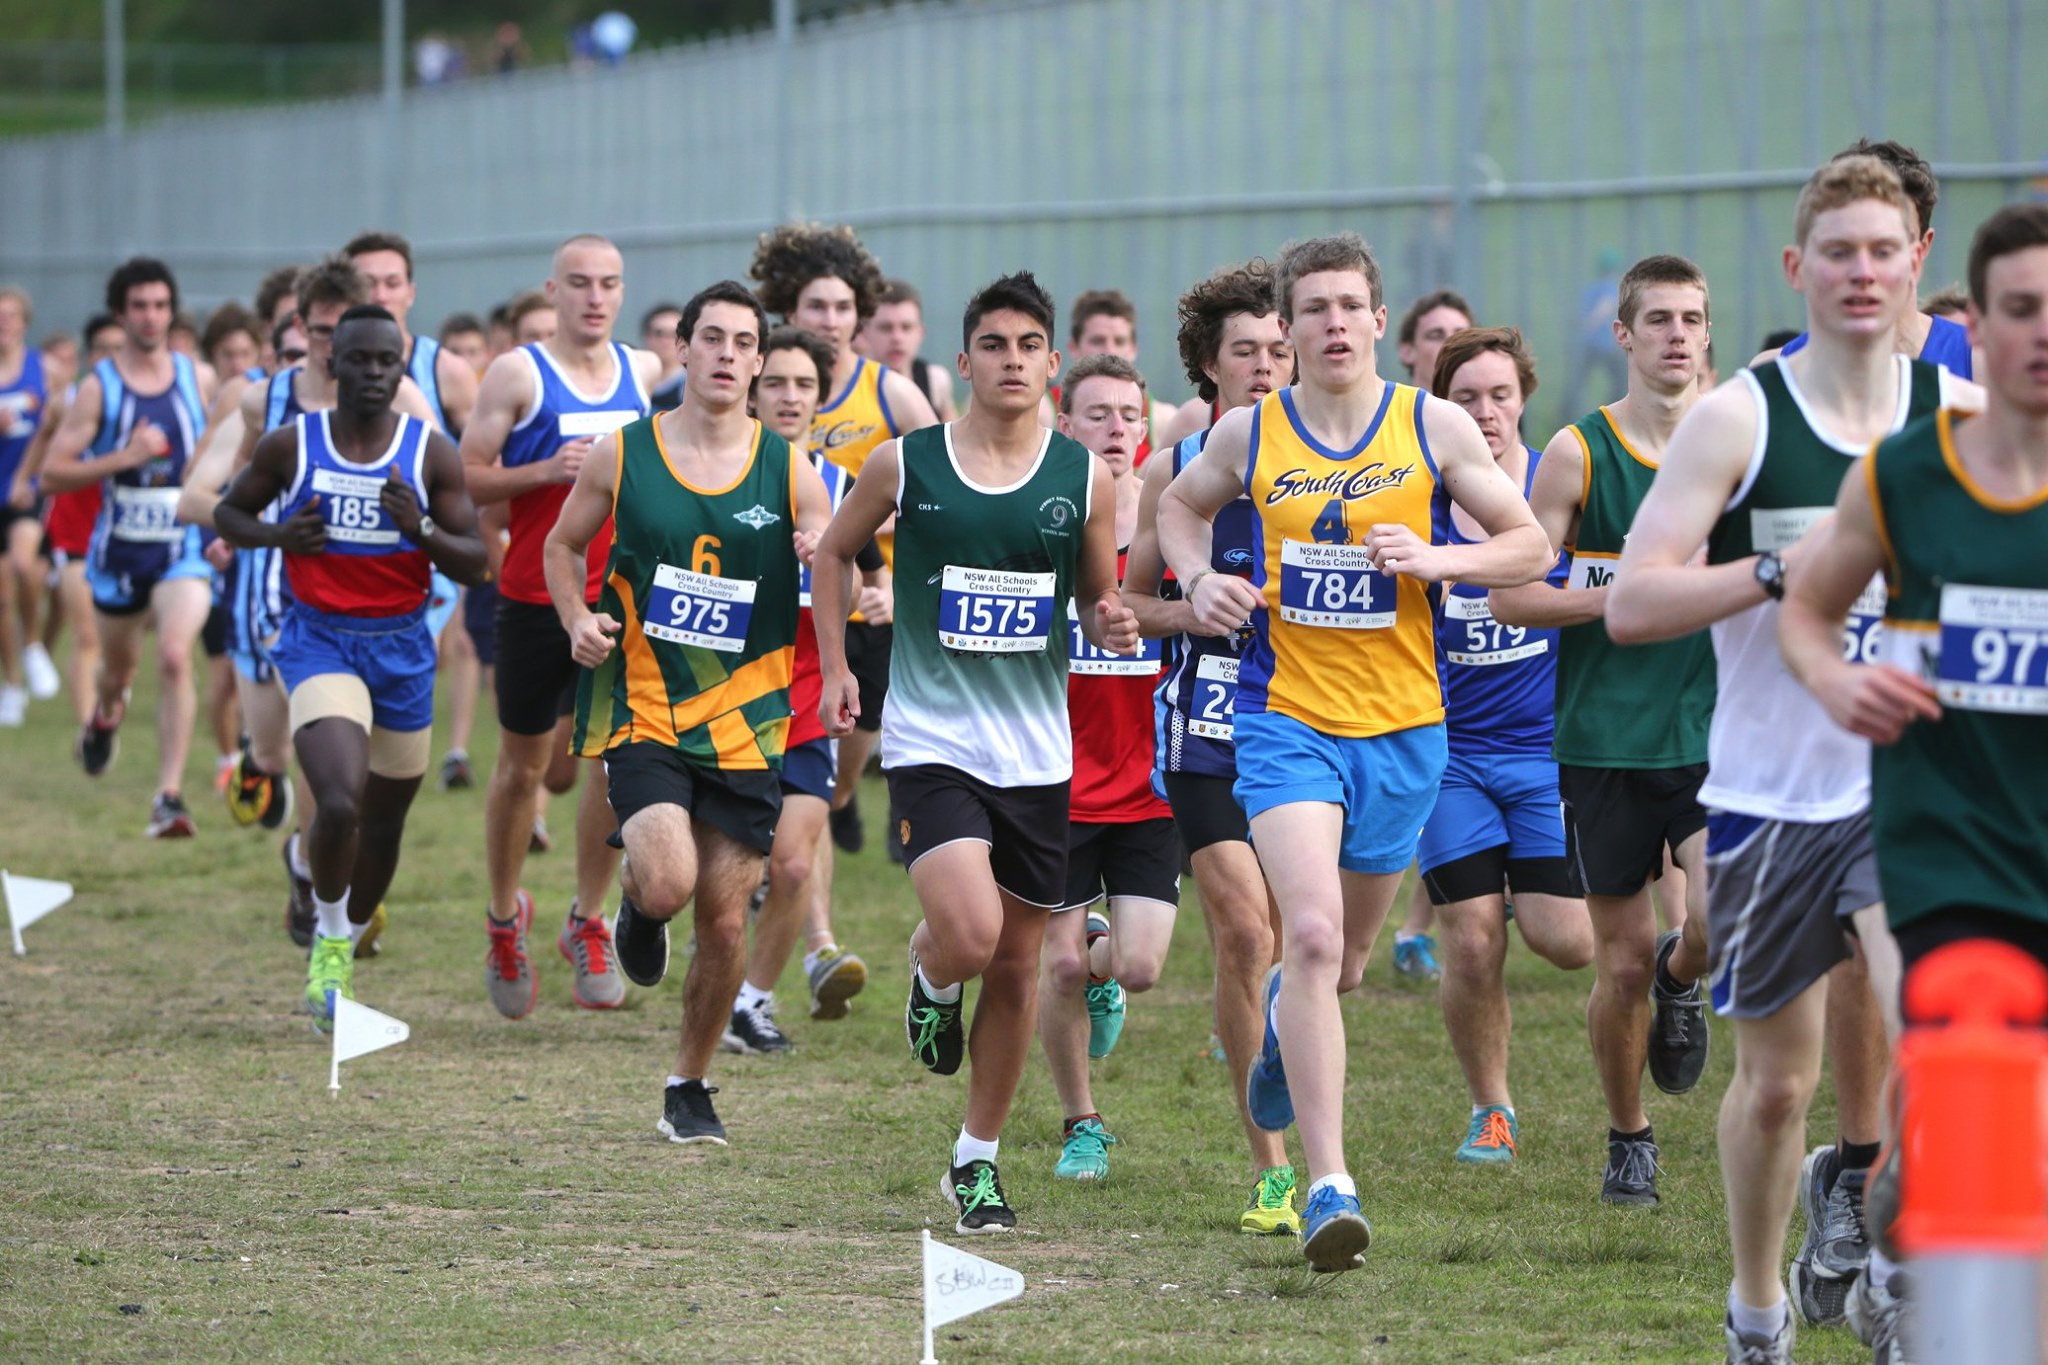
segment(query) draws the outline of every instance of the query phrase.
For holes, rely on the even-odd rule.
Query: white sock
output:
[[[742,981],[735,1003],[735,1010],[751,1009],[762,1002],[772,1000],[772,992],[760,990],[748,982]]]
[[[1418,933],[1403,931],[1397,931],[1395,938],[1397,944],[1413,942],[1425,936]]]
[[[1774,1338],[1784,1325],[1789,1311],[1789,1302],[1781,1296],[1773,1305],[1763,1308],[1752,1307],[1743,1301],[1732,1284],[1728,1296],[1728,1311],[1731,1324],[1740,1335],[1766,1339]]]
[[[1898,1265],[1883,1254],[1879,1249],[1873,1246],[1870,1251],[1865,1274],[1869,1276],[1873,1284],[1881,1288],[1887,1287],[1892,1276],[1898,1269]]]
[[[1307,1195],[1311,1200],[1318,1192],[1327,1187],[1342,1195],[1356,1199],[1357,1193],[1354,1180],[1349,1174],[1339,1172],[1327,1175],[1313,1182]]]
[[[837,944],[827,943],[814,950],[807,951],[803,959],[803,964],[807,974],[814,969],[818,961],[823,957],[837,952]]]
[[[916,971],[917,980],[926,995],[935,1003],[948,1004],[957,1002],[961,999],[962,986],[958,983],[943,988],[936,986],[924,972],[920,963]]]
[[[353,943],[360,944],[370,926],[368,922],[358,923],[351,921],[349,925],[349,935]]]
[[[953,1165],[957,1168],[976,1160],[995,1161],[997,1156],[999,1140],[984,1140],[973,1137],[963,1125],[953,1149]]]
[[[672,1074],[666,1078],[666,1086],[671,1087],[682,1085],[691,1081],[701,1084],[701,1078],[687,1078]]]
[[[337,900],[331,902],[321,899],[316,892],[313,899],[316,913],[316,932],[320,937],[335,938],[352,937],[347,915],[348,893],[345,888],[343,895]]]

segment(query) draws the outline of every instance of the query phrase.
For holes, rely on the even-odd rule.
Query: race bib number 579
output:
[[[1974,586],[1950,583],[1942,587],[1939,615],[1939,648],[1936,685],[1941,703],[1963,709],[2012,714],[2048,714],[2048,591]]]

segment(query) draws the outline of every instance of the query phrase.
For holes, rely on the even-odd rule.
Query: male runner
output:
[[[893,372],[905,375],[926,395],[939,421],[951,421],[958,415],[953,400],[951,377],[944,369],[930,364],[920,354],[926,336],[921,297],[915,287],[905,280],[885,278],[873,312],[862,327],[856,341],[863,354]]]
[[[407,374],[425,397],[438,425],[453,438],[459,438],[476,404],[479,385],[474,369],[459,356],[448,352],[435,337],[414,334],[407,330],[407,318],[417,296],[411,244],[396,232],[372,231],[359,234],[342,249],[368,282],[372,302],[389,311],[398,322],[407,347]]]
[[[1115,1142],[1096,1107],[1090,1085],[1088,1059],[1110,1056],[1125,1024],[1126,993],[1151,990],[1162,969],[1177,912],[1182,851],[1169,806],[1151,788],[1154,757],[1153,695],[1162,671],[1163,653],[1155,638],[1130,656],[1091,648],[1081,633],[1078,607],[1069,615],[1068,704],[1073,750],[1065,895],[1045,930],[1039,998],[1040,1035],[1063,1115],[1062,1150],[1054,1175],[1080,1181],[1107,1178],[1109,1145]],[[1137,528],[1141,482],[1132,462],[1146,423],[1148,407],[1144,381],[1131,362],[1104,352],[1070,364],[1061,394],[1059,431],[1084,445],[1110,474],[1119,571]],[[1102,901],[1108,917],[1092,911]]]
[[[2043,888],[2048,888],[2048,801],[2039,775],[2048,765],[2048,652],[2039,648],[2048,626],[2048,568],[2039,551],[2048,530],[2048,207],[2036,204],[2002,208],[1980,225],[1969,254],[1970,339],[1981,355],[1986,410],[1977,418],[1946,410],[1888,437],[1843,481],[1829,535],[1809,550],[1790,579],[1777,629],[1786,664],[1843,729],[1872,742],[1872,828],[1886,917],[1907,968],[1947,943],[1979,938],[2011,943],[2048,964]],[[1848,1300],[1848,1319],[1881,1360],[1897,1359],[1904,1284],[1883,1251],[1875,1247]],[[1852,667],[1839,642],[1874,572],[1883,572],[1888,597],[1878,662]],[[1871,1220],[1889,1216],[1872,1185]],[[1881,1242],[1889,1224],[1870,1229]]]
[[[1013,1231],[1017,1222],[997,1172],[998,1142],[1030,1050],[1038,970],[1047,916],[1066,895],[1066,835],[1072,742],[1065,700],[1069,637],[1060,618],[1071,598],[1089,645],[1122,655],[1139,647],[1135,619],[1121,604],[1115,580],[1114,507],[1109,472],[1078,442],[1040,426],[1037,410],[1057,365],[1052,299],[1027,271],[993,281],[968,302],[957,369],[972,394],[966,417],[878,446],[820,545],[814,564],[815,619],[824,678],[820,717],[835,737],[851,732],[862,708],[862,687],[849,669],[843,624],[853,600],[852,567],[858,548],[894,516],[903,589],[897,604],[903,631],[891,664],[884,764],[901,843],[924,917],[912,937],[906,1033],[918,1063],[939,1074],[954,1074],[968,1053],[974,1058],[965,1117],[941,1184],[963,1234]],[[982,980],[970,1039],[963,1023],[965,982]]]
[[[76,753],[87,775],[99,776],[112,761],[147,629],[155,628],[159,679],[157,792],[147,830],[149,837],[189,837],[195,829],[180,793],[196,708],[191,657],[211,601],[211,569],[200,553],[200,530],[177,519],[178,482],[199,441],[212,383],[189,358],[170,351],[167,338],[178,305],[175,278],[161,261],[138,256],[118,267],[108,279],[106,307],[120,319],[125,334],[119,351],[85,376],[49,450],[40,481],[52,494],[101,482],[106,494],[94,531],[87,567],[103,655],[95,682],[95,711],[81,731]]]
[[[533,901],[518,883],[534,828],[536,795],[552,754],[559,751],[558,719],[573,711],[578,665],[543,578],[542,545],[595,442],[649,412],[648,386],[660,366],[657,357],[612,341],[612,328],[623,300],[623,259],[603,237],[582,233],[558,247],[545,291],[558,326],[552,338],[525,344],[491,362],[461,444],[470,492],[480,507],[509,502],[510,536],[500,578],[495,650],[500,752],[486,797],[485,824],[490,883],[486,985],[494,1005],[506,1018],[523,1018],[538,1001],[538,978],[525,946]],[[616,1008],[625,996],[603,911],[616,857],[606,842],[618,828],[601,782],[594,773],[579,798],[576,827],[577,896],[556,942],[574,969],[573,999],[584,1008]],[[603,585],[608,532],[592,529],[584,601],[596,602]]]
[[[789,689],[797,629],[799,569],[829,517],[825,487],[786,441],[746,414],[748,389],[760,370],[765,311],[744,286],[725,280],[698,293],[682,310],[679,332],[688,379],[680,406],[602,437],[585,462],[544,549],[550,591],[579,665],[574,744],[581,755],[603,759],[626,853],[618,918],[619,961],[637,982],[652,987],[667,971],[669,921],[694,902],[696,946],[685,985],[678,1060],[666,1088],[659,1130],[674,1142],[727,1144],[704,1077],[730,1018],[743,975],[745,906],[772,840],[781,801],[777,781],[790,722]],[[608,527],[612,537],[597,611],[588,606],[587,555]]]
[[[237,547],[279,550],[292,593],[272,656],[288,690],[292,738],[317,809],[306,841],[316,914],[315,937],[308,959],[305,1000],[317,1028],[332,1028],[336,997],[353,998],[353,954],[395,873],[404,821],[430,757],[435,651],[424,618],[432,567],[464,582],[480,576],[485,560],[457,451],[445,435],[391,407],[405,376],[405,336],[388,310],[363,304],[343,312],[332,333],[329,366],[336,390],[332,411],[302,414],[264,437],[213,511],[220,534]],[[281,500],[275,521],[262,514]]]
[[[1065,357],[1070,364],[1096,354],[1110,354],[1136,365],[1138,354],[1137,315],[1135,304],[1118,289],[1087,290],[1075,299],[1070,311],[1070,345]],[[1182,409],[1161,400],[1148,400],[1148,413],[1136,456],[1136,465],[1141,469],[1154,447],[1154,435],[1159,434],[1161,449],[1168,443],[1165,437],[1171,425],[1182,419]],[[1045,425],[1055,426],[1063,386],[1054,383],[1040,414]]]
[[[835,349],[831,396],[818,408],[811,447],[858,479],[869,455],[883,442],[933,424],[937,419],[923,393],[908,377],[862,357],[853,345],[862,325],[873,313],[885,282],[880,267],[850,228],[789,223],[761,237],[750,269],[764,305],[781,319],[827,339]],[[864,688],[857,729],[840,744],[831,825],[834,841],[843,851],[856,852],[865,840],[857,800],[857,784],[875,748],[890,671],[891,628],[887,604],[876,614],[863,613],[846,634],[849,661]],[[893,568],[893,539],[886,526],[876,540]]]
[[[26,341],[33,308],[23,289],[0,286],[0,728],[22,725],[31,689],[24,654],[30,643],[40,643],[36,627],[43,586],[36,574],[42,535],[34,493],[23,480],[18,497],[16,476],[45,413],[49,397],[40,353]],[[45,656],[41,676],[33,680],[39,698],[56,694],[55,672]]]
[[[640,348],[658,357],[661,368],[650,388],[656,410],[663,411],[675,407],[680,401],[683,376],[678,338],[681,308],[672,302],[663,301],[655,304],[642,315]]]
[[[1460,293],[1440,288],[1415,300],[1403,315],[1397,333],[1397,356],[1413,384],[1428,391],[1432,388],[1439,351],[1451,333],[1474,326],[1470,306]],[[1443,971],[1432,932],[1437,918],[1427,883],[1418,876],[1403,923],[1395,933],[1391,964],[1397,979],[1414,985],[1441,981]]]
[[[810,565],[800,572],[799,613],[790,692],[791,718],[780,776],[781,810],[775,826],[765,892],[754,923],[746,970],[721,1046],[742,1053],[787,1052],[793,1045],[775,1022],[773,990],[801,933],[808,940],[804,963],[814,1019],[837,1019],[848,1014],[847,1001],[865,987],[867,974],[863,959],[836,946],[830,922],[832,846],[826,827],[835,780],[833,747],[817,712],[822,685],[812,614]],[[830,512],[835,512],[853,481],[845,471],[809,450],[813,418],[829,382],[835,353],[829,341],[801,329],[782,325],[772,330],[761,347],[763,363],[753,389],[753,406],[759,421],[809,461],[824,483]],[[865,576],[880,573],[880,551],[869,547],[860,564]]]
[[[1670,639],[1712,626],[1718,690],[1702,804],[1708,808],[1709,910],[1714,1007],[1736,1023],[1736,1072],[1720,1106],[1719,1143],[1736,1276],[1728,1297],[1728,1359],[1790,1359],[1794,1330],[1779,1267],[1794,1195],[1804,1193],[1809,1231],[1791,1271],[1799,1315],[1811,1324],[1836,1321],[1869,1253],[1848,1187],[1831,1223],[1827,1197],[1869,1168],[1878,1140],[1874,1067],[1836,1068],[1843,1145],[1816,1149],[1799,1172],[1807,1113],[1824,1049],[1828,973],[1849,956],[1848,920],[1868,943],[1884,934],[1870,812],[1869,744],[1827,724],[1820,705],[1787,671],[1777,648],[1777,604],[1802,537],[1826,516],[1852,462],[1874,442],[1942,405],[1944,370],[1895,352],[1901,317],[1915,307],[1916,214],[1895,173],[1873,156],[1837,158],[1816,172],[1801,193],[1785,273],[1807,302],[1809,346],[1755,368],[1703,401],[1675,436],[1630,531],[1607,610],[1607,627],[1620,644]],[[1860,662],[1875,657],[1880,614],[1868,603],[1839,646]],[[1881,1047],[1882,1018],[1866,985],[1855,981],[1869,1038],[1861,1051]]]
[[[1234,718],[1239,795],[1284,923],[1283,967],[1269,977],[1266,1036],[1248,1083],[1248,1107],[1262,1128],[1283,1130],[1297,1113],[1310,1181],[1302,1248],[1312,1269],[1335,1272],[1359,1266],[1371,1238],[1342,1149],[1345,1042],[1338,995],[1356,988],[1436,792],[1446,753],[1427,584],[1447,580],[1501,587],[1540,577],[1555,557],[1520,496],[1466,413],[1378,376],[1373,351],[1386,326],[1378,264],[1362,238],[1346,234],[1290,244],[1276,265],[1276,298],[1295,351],[1300,381],[1224,418],[1159,501],[1160,548],[1206,630],[1221,634],[1251,623]],[[1253,500],[1255,546],[1263,553],[1250,581],[1214,570],[1211,522],[1242,493]],[[1449,500],[1472,514],[1490,539],[1473,545],[1434,545]]]
[[[479,382],[491,358],[487,333],[482,321],[471,313],[455,313],[443,321],[437,337],[444,352],[455,356],[469,367]]]
[[[1249,825],[1230,788],[1237,772],[1231,725],[1245,631],[1205,634],[1175,583],[1162,585],[1155,517],[1160,495],[1206,442],[1206,425],[1145,469],[1137,527],[1126,564],[1124,594],[1146,637],[1166,636],[1167,666],[1155,699],[1156,757],[1153,784],[1167,799],[1193,870],[1214,952],[1216,1026],[1237,1110],[1251,1149],[1254,1183],[1238,1227],[1252,1234],[1299,1233],[1294,1168],[1287,1163],[1283,1134],[1261,1129],[1251,1118],[1246,1101],[1246,1078],[1263,1036],[1260,1006],[1264,977],[1275,956],[1277,915],[1249,840]],[[1179,301],[1179,347],[1186,373],[1202,401],[1226,412],[1254,405],[1294,375],[1293,351],[1276,311],[1272,266],[1260,258],[1196,283]],[[1211,568],[1248,579],[1253,571],[1250,501],[1242,496],[1226,506],[1213,523]]]
[[[1584,901],[1570,884],[1553,745],[1557,631],[1501,625],[1492,618],[1484,589],[1458,582],[1447,586],[1436,601],[1438,669],[1443,678],[1449,758],[1434,808],[1425,822],[1417,852],[1423,887],[1441,922],[1445,949],[1440,1001],[1447,1033],[1467,1081],[1473,1112],[1456,1160],[1477,1164],[1510,1162],[1517,1155],[1518,1120],[1507,1082],[1511,1017],[1504,973],[1508,942],[1506,886],[1513,891],[1513,918],[1527,947],[1563,970],[1578,970],[1593,960],[1593,934]],[[1456,331],[1438,347],[1431,391],[1471,415],[1499,466],[1527,495],[1542,459],[1520,439],[1521,414],[1538,384],[1533,357],[1516,328],[1469,328]],[[1467,544],[1480,533],[1466,513],[1454,511],[1447,528],[1448,544]],[[1545,581],[1562,587],[1566,566],[1561,555]]]
[[[1705,814],[1699,803],[1714,696],[1713,647],[1704,631],[1664,644],[1638,648],[1614,643],[1602,618],[1630,524],[1679,421],[1698,400],[1697,376],[1710,326],[1707,284],[1698,267],[1683,258],[1659,254],[1634,263],[1621,279],[1613,332],[1629,371],[1627,394],[1553,436],[1541,455],[1528,500],[1549,539],[1573,556],[1567,586],[1541,582],[1489,595],[1490,613],[1504,627],[1559,628],[1554,739],[1573,890],[1585,897],[1594,933],[1595,980],[1587,1009],[1587,1029],[1611,1123],[1600,1199],[1615,1204],[1656,1204],[1657,1147],[1641,1096],[1646,1058],[1652,1081],[1667,1094],[1689,1092],[1705,1067],[1709,1040],[1699,983],[1707,964],[1704,889]],[[1659,936],[1649,884],[1663,873],[1666,849],[1686,875],[1685,925]]]

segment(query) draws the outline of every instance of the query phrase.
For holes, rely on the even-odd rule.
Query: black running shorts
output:
[[[1178,904],[1182,849],[1173,819],[1163,817],[1124,823],[1074,823],[1069,826],[1067,888],[1061,910],[1081,909],[1103,899],[1138,898],[1174,905]]]
[[[509,733],[528,737],[552,732],[560,718],[573,713],[578,669],[571,654],[569,638],[553,606],[518,602],[499,595],[495,626],[495,691],[500,726]]]
[[[848,667],[858,685],[860,709],[855,728],[870,733],[879,731],[888,687],[893,641],[893,626],[871,624],[861,621],[849,621],[846,626],[844,649]]]
[[[780,774],[769,770],[722,770],[698,764],[666,745],[638,741],[610,749],[603,755],[610,803],[622,829],[637,812],[661,804],[681,806],[694,822],[714,827],[741,844],[765,855],[771,847],[781,808]]]
[[[1505,884],[1517,895],[1530,894],[1572,898],[1578,896],[1566,857],[1509,858],[1510,845],[1501,844],[1456,858],[1421,874],[1432,905],[1442,906],[1502,893]]]
[[[1662,874],[1664,848],[1675,849],[1705,828],[1706,816],[1698,798],[1708,765],[1698,764],[1666,769],[1626,769],[1559,766],[1559,790],[1563,807],[1567,857],[1574,878],[1573,894],[1624,897],[1633,895]]]
[[[1190,856],[1211,845],[1226,842],[1250,843],[1249,823],[1234,794],[1233,778],[1181,772],[1170,772],[1162,775],[1167,797],[1182,842]]]
[[[1067,842],[1070,782],[1026,787],[994,787],[954,768],[941,765],[915,765],[885,770],[896,827],[892,832],[904,851],[906,868],[937,847],[968,839],[988,845],[991,870],[998,887],[1026,904],[1052,911],[1064,903],[1068,858]]]

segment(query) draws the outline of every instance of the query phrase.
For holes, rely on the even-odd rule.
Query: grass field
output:
[[[830,1361],[916,1359],[920,1228],[962,1244],[936,1191],[964,1087],[914,1066],[903,1042],[904,943],[916,914],[906,881],[872,843],[882,792],[869,784],[870,848],[842,864],[838,925],[876,978],[846,1022],[811,1023],[796,970],[784,979],[783,1016],[799,1050],[782,1059],[721,1059],[714,1073],[731,1149],[676,1148],[653,1131],[679,1016],[682,967],[610,1015],[570,1007],[567,966],[551,947],[572,883],[567,849],[530,861],[543,1004],[524,1022],[502,1021],[483,995],[481,792],[421,793],[393,896],[386,954],[357,971],[358,997],[411,1023],[411,1042],[346,1065],[338,1099],[326,1093],[327,1049],[296,1010],[304,967],[281,927],[284,894],[275,838],[232,827],[196,757],[190,779],[200,836],[162,845],[142,839],[154,754],[146,677],[114,771],[91,784],[72,765],[62,703],[36,704],[27,729],[0,732],[0,863],[16,873],[73,880],[78,899],[28,931],[29,957],[0,961],[0,1353],[7,1360],[583,1358]],[[1192,891],[1162,986],[1133,1002],[1122,1046],[1098,1069],[1097,1095],[1120,1142],[1106,1184],[1056,1187],[1059,1114],[1041,1062],[1035,1062],[1004,1143],[1003,1172],[1024,1231],[970,1244],[1027,1277],[1022,1299],[940,1330],[940,1360],[1719,1360],[1721,1306],[1730,1274],[1712,1120],[1732,1059],[1725,1029],[1697,1093],[1651,1103],[1665,1164],[1661,1210],[1613,1211],[1595,1200],[1606,1129],[1580,1022],[1589,973],[1561,976],[1518,948],[1511,964],[1522,1160],[1505,1172],[1452,1164],[1469,1108],[1432,999],[1395,988],[1382,958],[1347,1007],[1351,1058],[1347,1139],[1375,1240],[1364,1271],[1312,1278],[1289,1241],[1246,1238],[1233,1230],[1250,1178],[1220,1065],[1208,1060],[1210,956]],[[1839,1328],[1801,1336],[1802,1362],[1868,1358]],[[1832,1135],[1824,1096],[1811,1130]],[[488,712],[477,764],[491,761]]]

